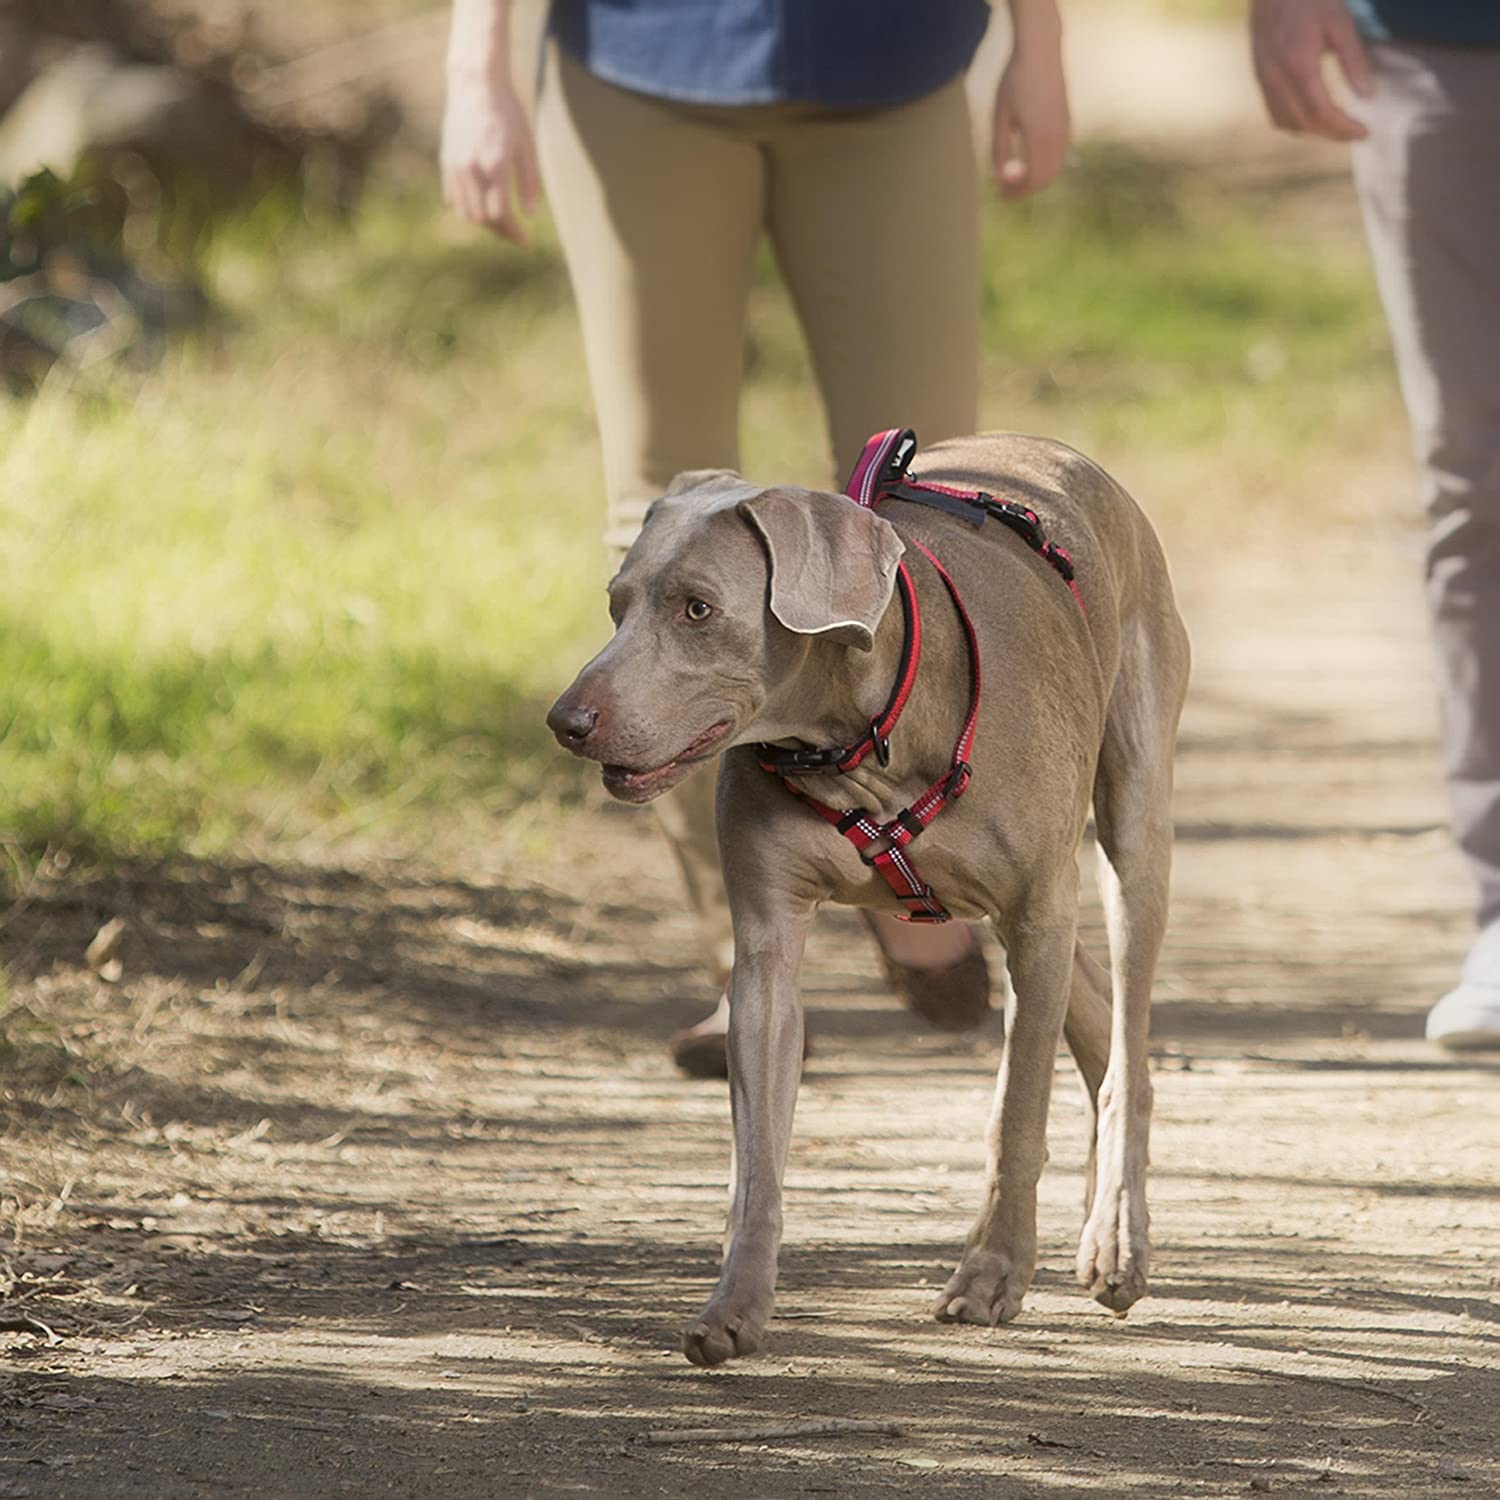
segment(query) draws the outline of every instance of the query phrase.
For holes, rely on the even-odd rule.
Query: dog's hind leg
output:
[[[1089,1150],[1086,1170],[1084,1212],[1086,1217],[1092,1207],[1095,1181],[1098,1114],[1098,1098],[1109,1060],[1111,1032],[1111,991],[1108,971],[1089,954],[1080,941],[1075,946],[1073,970],[1068,1007],[1064,1023],[1064,1038],[1078,1068],[1083,1085],[1088,1119]]]
[[[1171,809],[1172,761],[1177,722],[1186,688],[1188,657],[1186,638],[1169,598],[1148,618],[1125,623],[1121,664],[1110,704],[1094,791],[1100,883],[1110,947],[1113,1004],[1108,1064],[1098,1094],[1096,1182],[1078,1250],[1078,1279],[1105,1306],[1122,1313],[1145,1293],[1150,1255],[1145,1185],[1152,1095],[1148,1057],[1149,1008],[1156,964],[1167,921],[1172,843]]]

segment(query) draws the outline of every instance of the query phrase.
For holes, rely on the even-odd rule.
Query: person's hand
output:
[[[442,126],[440,161],[445,201],[459,216],[519,244],[527,239],[521,215],[534,213],[540,196],[540,177],[531,129],[522,105],[513,87],[483,77],[451,77]]]
[[[1343,0],[1252,0],[1250,18],[1254,70],[1272,121],[1281,129],[1312,134],[1344,143],[1367,137],[1366,128],[1334,103],[1323,74],[1323,57],[1332,52],[1356,96],[1368,97],[1375,88],[1371,61]]]
[[[1068,160],[1072,130],[1060,46],[1049,44],[1023,50],[1018,45],[1002,75],[995,99],[993,145],[993,172],[997,187],[1004,198],[1017,199],[1045,188],[1059,175]]]

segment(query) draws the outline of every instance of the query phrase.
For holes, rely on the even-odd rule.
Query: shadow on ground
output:
[[[999,1047],[998,1021],[975,1040],[926,1035],[881,991],[852,914],[831,913],[812,946],[807,991],[818,1039],[800,1109],[778,1317],[765,1355],[724,1372],[694,1372],[675,1351],[681,1324],[714,1281],[728,1126],[723,1088],[675,1081],[660,1050],[697,984],[682,927],[662,929],[659,881],[638,896],[428,876],[412,868],[180,863],[35,884],[2,926],[12,988],[4,1129],[16,1207],[6,1303],[56,1334],[14,1329],[0,1388],[0,1494],[74,1496],[671,1494],[704,1487],[732,1496],[828,1493],[1219,1495],[1260,1482],[1315,1494],[1416,1495],[1500,1481],[1490,1440],[1500,1308],[1476,1248],[1492,1213],[1493,1183],[1466,1167],[1450,1102],[1492,1094],[1493,1068],[1453,1069],[1421,1051],[1411,992],[1435,959],[1430,913],[1378,914],[1381,959],[1361,931],[1294,943],[1235,929],[1229,907],[1180,924],[1165,959],[1158,1011],[1157,1259],[1154,1295],[1124,1324],[1106,1317],[1069,1284],[1082,1153],[1066,1112],[1045,1188],[1043,1266],[1023,1319],[1007,1330],[939,1328],[926,1314],[962,1240],[978,1175],[979,1126]],[[646,1433],[701,1425],[754,1427],[815,1417],[887,1419],[902,1435],[656,1448]],[[102,923],[125,914],[119,976],[107,981],[82,958]],[[1396,1171],[1379,1154],[1384,1110],[1407,1123]]]
[[[680,1315],[712,1277],[712,1258],[612,1238],[561,1246],[512,1235],[481,1243],[391,1244],[377,1251],[282,1240],[196,1253],[196,1279],[257,1309],[234,1338],[201,1307],[160,1305],[150,1341],[132,1350],[136,1371],[110,1376],[17,1371],[10,1378],[13,1475],[36,1475],[35,1494],[269,1495],[594,1492],[651,1495],[705,1482],[728,1494],[855,1493],[918,1482],[926,1493],[1034,1494],[1036,1486],[1150,1496],[1245,1489],[1253,1475],[1326,1494],[1418,1493],[1488,1457],[1448,1425],[1492,1391],[1491,1376],[1443,1358],[1428,1329],[1389,1327],[1374,1375],[1368,1350],[1297,1363],[1323,1309],[1429,1309],[1430,1299],[1372,1297],[1371,1287],[1421,1278],[1421,1270],[1389,1250],[1349,1262],[1349,1287],[1310,1290],[1295,1252],[1188,1258],[1155,1289],[1172,1314],[1135,1326],[1104,1319],[1053,1273],[1040,1278],[1040,1308],[1006,1331],[926,1325],[916,1271],[941,1264],[952,1249],[927,1240],[787,1250],[780,1322],[766,1358],[721,1374],[696,1373],[669,1353]],[[894,1421],[903,1436],[806,1440],[788,1445],[650,1447],[646,1434],[657,1429],[781,1424],[829,1415]],[[277,1333],[295,1337],[300,1359],[237,1370],[236,1348]],[[1282,1309],[1277,1322],[1200,1316],[1193,1303],[1246,1307]],[[207,1362],[174,1366],[179,1340],[218,1333]],[[1461,1310],[1496,1317],[1493,1302],[1463,1301]]]

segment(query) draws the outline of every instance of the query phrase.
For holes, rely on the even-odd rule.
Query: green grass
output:
[[[430,206],[380,200],[352,231],[241,224],[212,253],[213,274],[237,327],[176,354],[165,368],[82,397],[58,393],[0,411],[0,524],[6,536],[0,602],[0,830],[26,849],[59,842],[91,851],[214,849],[245,833],[305,833],[331,818],[361,828],[401,805],[524,796],[544,773],[539,708],[601,623],[596,459],[563,279],[555,254],[503,257],[487,245],[453,243]]]
[[[380,187],[352,227],[308,223],[273,205],[223,231],[207,258],[225,324],[145,375],[123,374],[0,409],[0,840],[25,854],[55,845],[92,855],[219,851],[238,843],[411,829],[436,816],[500,817],[526,799],[578,787],[539,722],[546,703],[605,632],[598,458],[565,270],[548,236],[527,252],[502,249],[451,224],[427,194]],[[1090,156],[1066,187],[1032,204],[995,210],[986,227],[986,425],[1055,432],[1127,471],[1169,452],[1178,472],[1228,467],[1252,491],[1330,441],[1360,442],[1392,422],[1382,331],[1358,247],[1299,246],[1257,202],[1227,200],[1215,182],[1113,153]],[[824,482],[827,450],[794,321],[769,275],[755,291],[744,438],[747,472]],[[1192,507],[1197,491],[1165,484],[1156,498],[1163,514]]]
[[[1105,369],[1126,359],[1133,370],[1151,366],[1236,383],[1255,377],[1250,351],[1270,339],[1295,352],[1304,374],[1346,376],[1357,372],[1379,333],[1362,264],[1326,264],[1298,245],[1279,244],[1248,216],[1225,216],[1206,237],[1187,199],[1198,187],[1112,151],[1089,158],[1057,191],[988,221],[986,340],[994,355],[1033,364],[1063,358],[1079,368]]]
[[[1294,210],[1279,211],[1275,190],[1228,192],[1215,174],[1145,161],[1115,147],[1092,151],[1055,191],[989,217],[986,240],[984,330],[992,396],[1041,413],[1047,430],[1102,454],[1158,450],[1169,445],[1185,451],[1231,448],[1231,458],[1251,462],[1270,445],[1280,460],[1295,459],[1390,420],[1392,391],[1386,335],[1359,238],[1298,235]]]

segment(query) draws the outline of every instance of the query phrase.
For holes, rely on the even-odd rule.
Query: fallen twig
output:
[[[649,1431],[644,1440],[653,1445],[730,1442],[756,1442],[778,1439],[859,1434],[904,1437],[903,1429],[894,1423],[860,1419],[830,1418],[754,1428],[710,1428]]]
[[[1065,1449],[1075,1449],[1080,1448],[1082,1444],[1056,1439],[1047,1438],[1035,1432],[1027,1434],[1027,1440],[1031,1445],[1042,1448]]]
[[[1310,1372],[1264,1369],[1251,1366],[1219,1365],[1211,1368],[1237,1374],[1255,1374],[1263,1377],[1335,1387],[1358,1394],[1378,1397],[1404,1406],[1417,1413],[1420,1420],[1430,1417],[1431,1413],[1428,1407],[1417,1398],[1399,1390],[1378,1385],[1367,1377],[1356,1381]]]
[[[62,1338],[50,1327],[40,1320],[22,1312],[7,1310],[0,1313],[0,1330],[7,1331],[29,1332],[45,1337],[48,1347],[53,1347],[62,1342]]]

